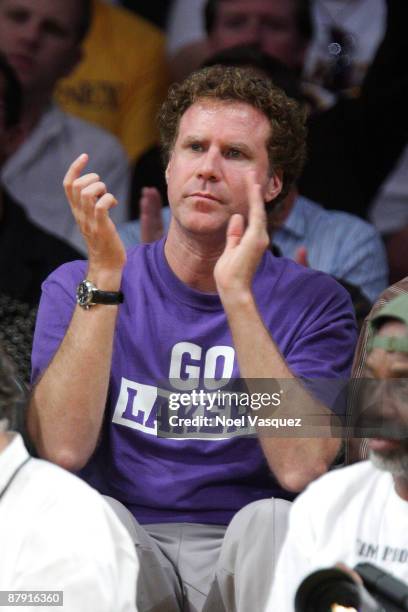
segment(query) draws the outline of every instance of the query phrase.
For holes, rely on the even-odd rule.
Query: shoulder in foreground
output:
[[[97,523],[105,520],[105,517],[112,518],[113,512],[100,494],[83,480],[58,466],[41,459],[31,459],[24,474],[26,480],[24,484],[28,495],[38,501],[35,505],[38,510],[57,512],[60,507],[62,516],[71,517],[74,525],[79,518],[86,529],[85,517]],[[116,522],[115,517],[112,522]]]
[[[365,460],[349,466],[333,469],[320,477],[307,486],[305,493],[311,492],[315,495],[326,493],[329,487],[333,490],[344,491],[352,487],[359,489],[370,481],[376,480],[380,478],[389,478],[388,473],[380,471],[373,465],[371,461]]]

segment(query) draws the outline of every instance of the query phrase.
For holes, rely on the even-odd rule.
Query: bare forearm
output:
[[[40,455],[69,469],[78,469],[85,464],[95,448],[101,428],[107,395],[112,354],[113,339],[118,306],[98,305],[85,310],[77,306],[66,334],[59,348],[47,369],[34,390],[28,413],[28,428]],[[117,283],[108,285],[110,290],[116,290]]]
[[[331,437],[334,416],[325,406],[310,394],[300,381],[296,379],[263,323],[258,311],[251,292],[240,291],[231,295],[221,295],[232,335],[242,377],[246,379],[250,391],[283,391],[281,405],[277,408],[271,406],[270,410],[266,409],[265,417],[299,419],[303,426],[299,432],[301,436],[312,435],[314,423],[319,429],[319,437],[280,437],[279,430],[262,427],[259,431],[259,438],[270,468],[282,485],[289,490],[300,491],[311,481],[326,471],[336,456],[340,441]]]

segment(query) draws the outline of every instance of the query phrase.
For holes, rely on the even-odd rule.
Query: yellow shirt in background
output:
[[[60,81],[56,91],[56,99],[62,109],[91,122],[95,123],[116,135],[123,145],[132,161],[136,160],[140,154],[157,142],[157,131],[155,120],[158,107],[164,97],[168,84],[168,77],[165,59],[165,37],[157,28],[144,19],[121,7],[106,4],[101,0],[94,0],[94,12],[92,25],[83,47],[84,56],[80,63],[70,76]]]

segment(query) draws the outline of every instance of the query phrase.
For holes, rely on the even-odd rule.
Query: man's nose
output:
[[[33,20],[32,21],[26,22],[19,32],[20,39],[26,46],[30,48],[34,48],[39,45],[42,33],[41,28],[41,24],[37,23]]]
[[[209,149],[200,157],[197,168],[197,176],[202,179],[206,180],[215,181],[219,180],[221,169],[220,170],[221,157],[219,152],[215,150]]]
[[[260,43],[262,32],[262,21],[258,18],[254,16],[254,17],[248,20],[245,27],[242,32],[243,44],[251,44],[256,45]]]

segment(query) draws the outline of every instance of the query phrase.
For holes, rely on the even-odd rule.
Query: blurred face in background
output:
[[[241,44],[250,44],[258,46],[261,51],[278,59],[292,68],[298,68],[303,65],[305,50],[305,44],[298,32],[296,20],[296,0],[221,0],[218,5],[214,27],[209,38],[213,51],[217,52]]]
[[[56,81],[70,72],[80,58],[80,46],[78,38],[78,30],[81,17],[81,0],[0,0],[0,50],[14,69],[26,93],[38,91],[52,92]]]
[[[373,419],[381,420],[379,437],[369,439],[370,458],[378,468],[391,472],[394,476],[408,481],[408,439],[405,434],[408,430],[408,354],[396,351],[392,352],[376,347],[371,351],[367,361],[367,374],[378,381],[375,391],[376,396],[372,404]],[[382,325],[378,333],[379,336],[392,337],[406,337],[408,333],[408,328],[403,322],[390,320]]]

